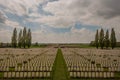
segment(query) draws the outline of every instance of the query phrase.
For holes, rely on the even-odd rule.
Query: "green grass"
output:
[[[100,68],[101,66],[101,64],[96,64],[97,68]]]
[[[39,78],[40,79],[33,78],[35,79],[30,78],[24,79],[20,79],[16,78],[18,79],[8,79],[11,80],[52,80],[50,79],[45,79],[47,78],[43,79]],[[9,80],[7,79],[2,79],[5,80]]]
[[[48,46],[43,44],[42,46],[42,44],[40,45],[33,45],[29,48],[44,48]]]
[[[9,71],[15,71],[15,67],[9,67]]]
[[[110,78],[103,78],[105,77],[101,78],[91,78],[93,77],[89,78],[88,77],[86,78],[72,78],[69,80],[120,80],[120,72],[115,72],[115,74],[113,78],[108,77]]]
[[[81,44],[80,43],[79,48],[93,48],[95,47],[88,45],[90,44]]]
[[[51,74],[52,80],[69,80],[70,79],[68,69],[67,71],[67,67],[64,59],[63,56],[61,49],[58,49],[55,61],[53,67],[52,76]]]
[[[2,72],[0,72],[0,77],[1,79],[4,75],[4,73]]]
[[[17,65],[18,67],[22,67],[22,63],[18,63]]]
[[[71,48],[96,48],[94,46],[90,46],[89,44],[64,44],[64,46]]]
[[[103,71],[109,71],[109,68],[107,67],[103,67]]]
[[[120,78],[120,72],[115,72],[114,75],[115,77]]]

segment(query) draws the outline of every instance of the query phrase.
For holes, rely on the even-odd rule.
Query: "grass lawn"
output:
[[[93,46],[88,45],[90,44],[79,44],[79,46],[78,44],[79,48],[96,48]]]
[[[68,72],[66,64],[61,50],[59,48],[58,50],[55,61],[53,67],[52,77],[53,79],[51,80],[69,80],[70,79],[69,76],[69,72]]]
[[[3,72],[0,72],[0,78],[2,78],[4,74]]]
[[[114,76],[115,74],[115,77],[120,78],[120,72],[115,72]]]
[[[15,71],[15,67],[9,67],[9,71]]]

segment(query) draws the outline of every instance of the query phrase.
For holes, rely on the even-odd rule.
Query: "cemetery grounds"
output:
[[[63,48],[59,49],[55,48],[40,48],[22,49],[4,48],[0,48],[0,80],[120,80],[120,49],[108,50],[102,50],[93,48],[89,49],[85,48],[81,49],[82,48]]]

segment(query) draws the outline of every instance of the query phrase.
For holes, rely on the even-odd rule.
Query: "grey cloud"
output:
[[[74,0],[76,1],[72,1],[71,3],[72,4],[68,6],[71,8],[78,8],[76,9],[83,7],[81,8],[86,7],[88,7],[90,4],[91,3],[90,0]]]
[[[75,0],[71,2],[72,3],[67,6],[69,10],[70,8],[72,12],[76,11],[78,15],[79,13],[81,16],[82,12],[84,15],[85,13],[89,8],[90,10],[89,9],[90,14],[92,11],[92,14],[97,16],[98,17],[102,17],[106,19],[114,18],[115,17],[120,16],[120,0]],[[92,7],[94,9],[91,10]]]
[[[79,12],[84,12],[84,10],[86,10],[90,8],[92,4],[92,8],[94,8],[93,11],[89,11],[91,12],[95,12],[92,14],[95,15],[99,17],[102,17],[106,19],[114,18],[115,17],[120,16],[120,0],[77,0],[73,1],[71,5],[69,5],[71,9],[77,9],[79,14]]]
[[[0,11],[0,23],[4,23],[6,19],[5,15]]]
[[[101,5],[100,8],[97,9],[97,15],[103,17],[107,19],[112,18],[119,16],[120,16],[120,0],[101,0],[100,5]]]

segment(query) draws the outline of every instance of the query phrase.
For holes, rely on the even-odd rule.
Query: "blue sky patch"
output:
[[[100,26],[88,25],[84,25],[80,23],[76,23],[75,26],[76,30],[77,29],[85,28],[92,31],[96,31],[97,29],[102,28]]]

